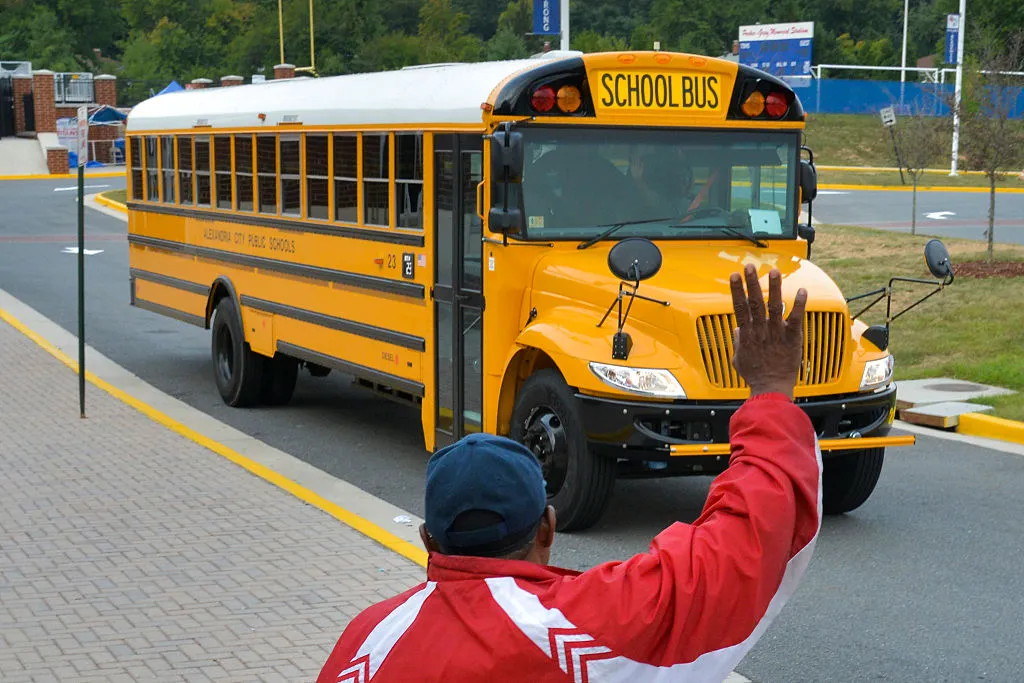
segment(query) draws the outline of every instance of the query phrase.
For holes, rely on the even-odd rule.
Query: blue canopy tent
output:
[[[90,125],[109,125],[121,123],[127,119],[127,115],[116,109],[108,105],[102,105],[95,110],[90,114],[88,119]]]
[[[90,112],[88,119],[89,125],[110,126],[121,124],[127,119],[127,114],[109,105],[101,105]],[[125,147],[124,138],[119,138],[113,141],[113,149],[112,156],[114,164],[123,163]],[[72,169],[77,168],[77,151],[69,149],[69,164]],[[94,160],[89,160],[86,164],[87,168],[104,166],[104,163]]]
[[[172,80],[173,81],[156,95],[160,95],[168,93],[181,91],[185,89],[176,81]]]

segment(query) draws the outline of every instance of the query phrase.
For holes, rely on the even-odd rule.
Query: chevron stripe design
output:
[[[369,655],[364,655],[352,661],[349,667],[341,671],[335,683],[368,683],[370,678],[369,667]]]

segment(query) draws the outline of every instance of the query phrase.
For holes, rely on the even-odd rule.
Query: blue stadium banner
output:
[[[560,4],[559,0],[534,0],[533,23],[533,33],[536,35],[560,35]]]
[[[960,14],[947,14],[946,35],[944,58],[945,63],[953,65],[957,64],[958,60],[958,49],[960,22]]]
[[[739,26],[739,60],[741,64],[759,69],[782,78],[793,86],[805,86],[810,85],[813,48],[814,22],[795,22],[792,23]]]

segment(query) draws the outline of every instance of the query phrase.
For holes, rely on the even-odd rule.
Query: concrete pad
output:
[[[960,416],[967,413],[977,413],[993,410],[991,406],[961,402],[942,402],[944,403],[929,404],[903,410],[900,415],[901,419],[910,423],[939,428],[956,428],[959,424]]]
[[[910,408],[923,405],[950,402],[961,402],[971,399],[1011,394],[1016,392],[998,387],[948,378],[929,378],[931,379],[901,381],[897,383],[897,409],[901,411]]]
[[[27,175],[34,174],[45,175],[49,173],[44,154],[39,140],[32,138],[5,137],[0,140],[0,176],[9,175]]]

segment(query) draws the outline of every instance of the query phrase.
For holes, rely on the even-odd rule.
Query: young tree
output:
[[[978,68],[965,68],[960,106],[960,149],[966,168],[984,171],[989,181],[989,211],[986,235],[988,244],[987,259],[990,263],[993,259],[996,186],[1005,171],[1018,170],[1024,159],[1024,128],[1021,121],[1010,118],[1015,112],[1016,102],[1024,88],[1024,77],[1011,73],[1024,71],[1024,30],[1012,35],[1005,44],[989,41],[978,51]]]
[[[938,161],[943,153],[941,127],[944,120],[934,115],[932,109],[919,105],[910,116],[900,117],[895,126],[895,135],[899,156],[898,161],[912,182],[912,217],[911,234],[916,234],[916,221],[917,189],[919,181],[926,169]]]

